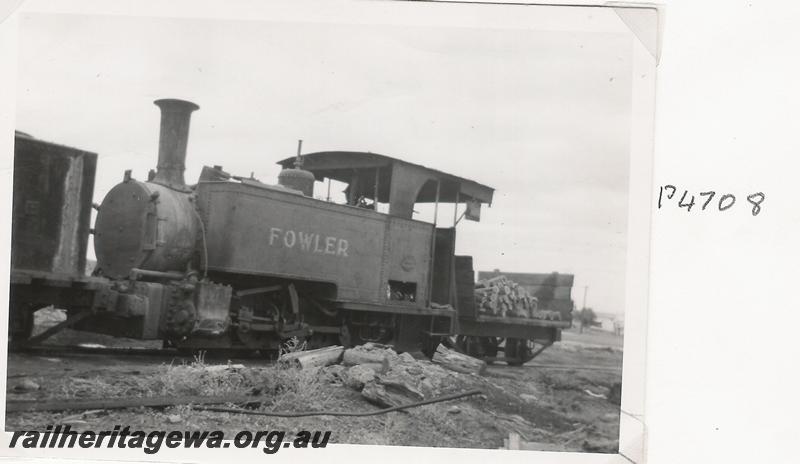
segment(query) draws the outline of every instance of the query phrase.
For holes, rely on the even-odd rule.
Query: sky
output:
[[[193,184],[203,165],[222,165],[229,172],[275,183],[279,169],[274,163],[295,153],[298,138],[304,140],[304,152],[331,150],[372,151],[469,178],[496,189],[493,205],[482,210],[481,222],[459,222],[457,253],[473,255],[476,270],[575,273],[574,301],[579,308],[587,286],[587,305],[601,312],[621,313],[624,309],[632,71],[630,34],[549,30],[286,22],[151,18],[146,17],[25,14],[19,20],[17,129],[39,138],[99,153],[95,200],[98,204],[129,168],[141,181],[156,164],[160,113],[151,101],[161,98],[183,98],[197,103],[201,109],[193,114],[188,150],[186,180]],[[453,207],[440,207],[440,225],[452,225]]]

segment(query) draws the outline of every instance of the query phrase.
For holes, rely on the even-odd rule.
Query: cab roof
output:
[[[328,178],[351,184],[354,174],[359,172],[366,173],[372,172],[378,181],[378,201],[388,202],[391,192],[397,189],[392,182],[416,184],[420,186],[416,199],[417,203],[432,203],[437,201],[437,180],[439,187],[439,202],[450,203],[470,201],[491,204],[495,189],[474,181],[423,166],[376,153],[351,151],[324,151],[302,155],[303,164],[302,168],[313,173],[317,180]],[[374,198],[374,182],[359,182],[357,187],[359,194],[369,198]],[[284,169],[294,167],[296,156],[278,162]]]

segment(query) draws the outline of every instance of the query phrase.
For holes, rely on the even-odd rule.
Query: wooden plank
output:
[[[433,362],[451,370],[464,373],[484,374],[487,366],[485,362],[447,348],[440,344],[437,348],[432,359]]]
[[[296,365],[303,369],[315,367],[321,367],[337,363],[341,358],[344,351],[344,346],[330,346],[314,350],[301,351],[285,354],[278,359],[280,363]]]

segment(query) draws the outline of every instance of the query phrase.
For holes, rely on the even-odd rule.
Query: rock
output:
[[[520,398],[524,401],[529,402],[537,402],[538,400],[539,399],[535,396],[530,394],[526,394],[522,393],[524,394],[520,394]]]
[[[31,336],[35,336],[44,332],[48,329],[66,320],[66,311],[54,308],[53,305],[45,308],[40,309],[33,313],[33,326]]]
[[[347,367],[340,364],[335,364],[327,366],[320,369],[319,373],[330,383],[344,383]]]
[[[371,370],[377,374],[382,374],[388,371],[389,367],[387,363],[366,363],[364,364],[360,364],[361,367]]]
[[[39,384],[29,379],[24,379],[18,383],[14,386],[14,390],[20,392],[25,392],[36,391],[40,389]]]
[[[390,407],[408,404],[420,401],[424,399],[423,394],[411,385],[393,382],[387,382],[377,378],[365,384],[361,394],[369,401],[383,407]]]
[[[375,371],[365,365],[355,365],[344,371],[343,380],[344,384],[349,387],[360,391],[364,388],[365,384],[374,380],[376,375]]]
[[[398,360],[399,362],[408,363],[416,363],[416,359],[409,353],[405,352],[398,356]]]
[[[181,416],[176,414],[174,415],[169,415],[167,418],[168,422],[172,424],[180,423],[183,420]]]
[[[368,363],[372,364],[377,363],[385,364],[387,370],[390,363],[396,362],[400,358],[395,351],[390,347],[386,345],[377,344],[369,342],[359,346],[345,350],[342,359],[342,363],[349,366]]]
[[[448,409],[447,413],[450,414],[457,414],[461,413],[461,409],[460,408],[456,406],[452,406],[452,407]]]
[[[398,354],[385,345],[367,343],[345,351],[343,358],[343,364],[355,363],[344,375],[346,385],[361,390],[363,396],[369,401],[384,407],[404,405],[441,395],[443,391],[458,381],[461,374],[453,373],[439,365],[426,360],[417,360],[409,353]],[[378,364],[372,360],[384,360]],[[388,360],[388,366],[384,363]]]
[[[440,383],[436,382],[436,380],[431,378],[424,378],[420,380],[418,385],[421,391],[428,392],[428,396],[434,396],[438,395],[441,387]]]
[[[416,362],[412,364],[400,363],[392,365],[389,371],[382,375],[376,375],[374,380],[365,384],[362,394],[371,402],[384,406],[397,406],[435,397],[441,395],[443,390],[454,383],[454,376],[440,366],[430,363]]]

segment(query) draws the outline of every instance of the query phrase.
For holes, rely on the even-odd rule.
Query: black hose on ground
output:
[[[193,408],[196,410],[233,413],[252,415],[257,415],[275,417],[288,417],[292,418],[297,417],[320,416],[340,416],[361,417],[378,415],[445,401],[453,400],[475,395],[483,394],[483,391],[475,389],[466,392],[438,397],[409,404],[391,407],[375,411],[361,412],[332,411],[286,412],[275,412],[259,411],[237,408],[207,407]]]

